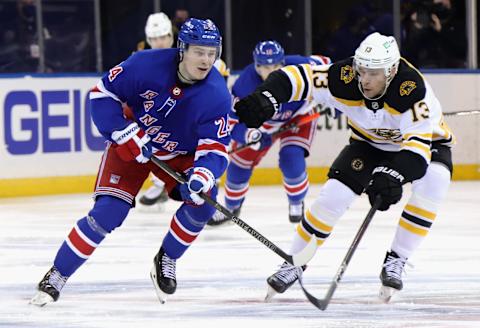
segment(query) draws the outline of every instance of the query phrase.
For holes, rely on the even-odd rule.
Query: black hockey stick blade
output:
[[[352,257],[366,230],[374,215],[381,203],[381,199],[380,196],[377,196],[373,205],[367,214],[354,239],[337,272],[337,273],[332,281],[325,297],[322,299],[317,298],[307,291],[304,287],[301,274],[299,277],[299,283],[304,293],[307,298],[314,306],[323,311],[327,308],[339,283],[340,282],[347,267]]]
[[[231,212],[208,195],[204,193],[200,193],[200,197],[239,226],[248,233],[278,255],[291,264],[297,266],[301,266],[309,262],[316,252],[316,241],[314,237],[310,242],[301,252],[291,255],[289,255],[245,222],[231,213]],[[187,182],[184,176],[180,173],[173,170],[168,164],[152,155],[151,157],[151,161],[163,170],[178,182],[182,184]]]

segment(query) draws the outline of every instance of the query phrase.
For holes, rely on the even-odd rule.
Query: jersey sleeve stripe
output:
[[[302,100],[307,98],[307,97],[309,93],[309,83],[305,83],[305,88],[304,86],[301,98]],[[308,80],[303,67],[301,66],[300,65],[299,69],[301,77],[303,81],[308,81]]]
[[[415,134],[411,133],[408,133],[403,136],[404,140],[408,140],[411,138],[413,138],[425,140],[431,140],[432,138],[432,133]]]
[[[430,162],[431,158],[431,154],[430,147],[420,143],[414,140],[410,141],[408,141],[403,143],[401,147],[401,150],[406,150],[411,151],[421,156],[426,159],[427,162]]]
[[[431,141],[429,140],[422,139],[415,136],[413,136],[404,141],[415,141],[423,144],[429,147],[431,146]]]
[[[292,85],[292,95],[293,95],[290,99],[290,101],[296,101],[303,100],[300,97],[301,90],[304,88],[304,81],[301,77],[296,66],[288,66],[283,68],[283,69],[287,75]]]
[[[111,92],[106,89],[103,83],[104,82],[100,80],[96,86],[97,89],[101,92],[112,98],[117,101],[121,103],[121,101],[115,94]]]

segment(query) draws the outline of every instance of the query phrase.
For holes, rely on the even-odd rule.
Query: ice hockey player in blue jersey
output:
[[[180,258],[199,234],[215,210],[198,196],[200,192],[209,193],[214,199],[217,193],[215,182],[225,171],[228,159],[227,149],[230,139],[227,122],[228,114],[231,109],[231,96],[220,73],[212,67],[221,52],[221,37],[219,31],[212,21],[192,18],[185,22],[179,33],[178,48],[140,51],[109,71],[100,81],[90,94],[92,117],[98,129],[108,141],[99,169],[94,193],[95,203],[90,212],[76,223],[57,253],[52,267],[38,285],[38,293],[31,299],[32,304],[42,306],[59,298],[60,292],[69,277],[85,262],[106,236],[123,223],[141,186],[151,171],[164,181],[170,197],[183,202],[173,216],[170,227],[154,260],[151,276],[159,299],[163,303],[167,295],[176,292],[176,260]],[[188,182],[180,185],[149,160],[152,154],[170,165],[173,169],[186,175]],[[133,121],[123,115],[122,106],[132,107]]]
[[[257,141],[251,146],[230,154],[230,161],[227,171],[227,177],[225,185],[225,206],[238,216],[249,187],[249,182],[253,169],[267,153],[274,142],[280,139],[279,166],[283,175],[283,181],[289,204],[289,220],[293,223],[299,223],[303,217],[304,198],[307,192],[309,183],[306,168],[305,158],[309,155],[310,147],[316,132],[316,119],[298,127],[294,130],[287,131],[279,136],[272,138],[272,134],[286,124],[313,114],[314,110],[314,103],[309,101],[298,101],[289,103],[281,104],[277,114],[266,122],[258,129],[248,129],[245,124],[238,122],[238,118],[233,110],[230,116],[230,124],[234,126],[231,133],[233,141],[232,148]],[[328,57],[318,56],[305,57],[298,55],[284,55],[284,49],[277,41],[261,41],[255,47],[253,53],[254,62],[244,69],[233,86],[232,92],[235,99],[243,98],[251,93],[268,77],[270,73],[281,68],[285,65],[291,65],[308,63],[313,64],[327,64],[331,62]],[[217,226],[229,221],[223,214],[217,211],[208,224],[212,226]]]

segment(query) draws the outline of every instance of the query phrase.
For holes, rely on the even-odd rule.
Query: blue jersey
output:
[[[256,72],[254,62],[245,68],[235,82],[232,88],[232,94],[237,99],[243,98],[254,92],[257,87],[263,82],[259,74]],[[306,108],[306,101],[294,101],[292,102],[280,104],[279,109],[270,120],[266,121],[262,127],[267,131],[271,133],[285,123],[291,120],[291,118],[297,115],[303,114],[302,109]],[[298,55],[289,55],[285,57],[285,65],[295,65],[308,63],[313,65],[330,63],[330,59],[328,57],[316,56],[307,57]],[[232,132],[232,137],[236,140],[243,143],[246,127],[243,123],[238,123],[238,117],[233,110],[230,114],[230,124],[234,125]]]
[[[231,98],[223,77],[213,68],[205,79],[190,85],[181,83],[177,78],[178,57],[179,49],[160,49],[158,50],[147,50],[135,53],[125,61],[110,70],[100,81],[91,93],[92,117],[97,127],[104,137],[111,141],[112,131],[121,130],[131,123],[123,114],[122,107],[128,106],[132,110],[133,118],[144,131],[150,136],[156,156],[162,159],[170,159],[180,155],[195,154],[195,167],[206,167],[217,177],[221,176],[227,166],[227,146],[230,140],[228,129],[228,114],[231,109]]]

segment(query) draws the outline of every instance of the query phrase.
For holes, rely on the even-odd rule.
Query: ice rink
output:
[[[164,306],[158,302],[149,274],[153,259],[167,230],[172,215],[179,203],[168,202],[163,212],[145,212],[135,209],[120,228],[108,237],[85,264],[68,282],[58,302],[39,308],[28,304],[38,282],[51,265],[57,249],[76,220],[84,216],[93,204],[89,194],[26,198],[0,199],[0,327],[210,327],[232,328],[237,327],[415,327],[480,327],[480,182],[454,182],[429,235],[410,262],[416,267],[407,269],[404,290],[396,296],[390,304],[383,304],[376,298],[380,284],[378,277],[385,254],[391,243],[404,201],[388,212],[377,212],[345,273],[328,309],[322,313],[308,302],[297,284],[268,304],[263,301],[266,290],[266,279],[283,260],[236,225],[213,229],[205,229],[184,256],[177,263],[178,290]],[[315,256],[304,276],[307,289],[319,298],[323,297],[369,207],[367,198],[360,198],[339,222],[332,235]],[[248,194],[241,218],[287,252],[292,238],[293,226],[288,222],[286,197],[281,187],[254,187]],[[305,202],[311,204],[320,187],[313,185]]]

